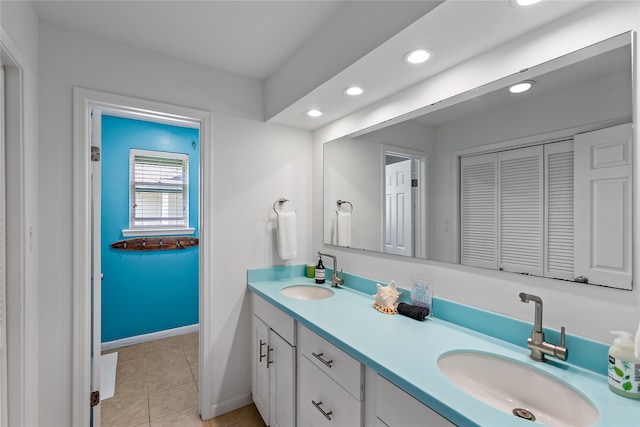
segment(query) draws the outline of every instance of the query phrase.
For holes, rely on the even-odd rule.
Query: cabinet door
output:
[[[299,358],[300,363],[299,376],[300,398],[298,410],[300,414],[301,424],[316,427],[358,427],[362,425],[362,418],[363,407],[362,402],[355,398],[330,377],[323,372],[305,357],[303,356]]]
[[[271,426],[276,427],[293,427],[295,424],[295,376],[296,364],[294,348],[272,330],[270,332],[270,350],[268,358],[271,386],[270,401]]]
[[[412,427],[416,426],[433,427],[455,427],[455,425],[401,389],[382,377],[378,375],[376,387],[376,413],[380,426],[385,425],[391,427]]]
[[[267,356],[269,348],[269,327],[257,317],[253,315],[253,357],[252,366],[253,370],[252,375],[252,394],[253,400],[261,415],[266,424],[269,425],[270,415],[270,406],[269,402],[270,386],[270,373],[267,367]]]

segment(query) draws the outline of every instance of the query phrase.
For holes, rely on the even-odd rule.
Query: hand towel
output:
[[[340,246],[349,247],[351,246],[351,212],[344,212],[336,211],[337,216],[336,219],[336,233],[337,239],[336,244]]]
[[[403,303],[399,303],[397,309],[398,313],[405,316],[410,317],[416,320],[423,321],[429,314],[429,308],[425,307]]]
[[[297,244],[296,221],[296,212],[281,212],[277,214],[277,245],[280,258],[284,260],[287,259],[295,258],[297,254]]]

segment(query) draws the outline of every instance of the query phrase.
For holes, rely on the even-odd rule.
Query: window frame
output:
[[[129,190],[129,201],[128,205],[129,213],[129,228],[122,230],[123,236],[127,237],[132,236],[153,236],[177,234],[194,234],[195,228],[189,226],[189,155],[184,153],[168,152],[131,148],[129,155],[129,174],[128,178]],[[182,188],[181,192],[183,205],[183,213],[182,217],[183,225],[169,225],[153,224],[145,225],[136,224],[135,210],[136,196],[135,198],[136,188],[141,182],[135,180],[135,174],[134,170],[135,160],[138,156],[143,156],[162,159],[173,159],[182,162],[183,167],[182,184],[174,186]],[[170,219],[180,220],[176,217]]]

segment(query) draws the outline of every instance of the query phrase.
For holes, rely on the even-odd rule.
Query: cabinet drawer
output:
[[[358,400],[363,400],[363,369],[361,363],[349,355],[318,335],[302,325],[298,324],[298,341],[300,352],[310,360],[315,365],[341,385]]]
[[[390,427],[411,427],[415,426],[442,427],[455,427],[455,425],[407,393],[384,378],[379,375],[377,376],[376,405],[376,416],[386,425]]]
[[[305,357],[300,357],[299,362],[299,390],[298,411],[303,425],[315,426],[333,426],[356,427],[361,426],[363,406],[362,402],[352,396],[332,379],[312,363]],[[327,417],[320,411],[325,411]]]
[[[289,343],[294,346],[296,345],[295,332],[295,320],[262,298],[251,292],[252,299],[253,313],[268,325],[272,329]]]

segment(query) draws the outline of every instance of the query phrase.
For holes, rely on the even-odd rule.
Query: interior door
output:
[[[622,289],[631,289],[632,239],[632,167],[631,163],[632,149],[632,124],[626,124],[577,135],[574,139],[574,201],[574,228],[575,275],[584,277],[589,283],[600,284],[604,283]]]
[[[412,168],[412,161],[409,159],[402,161],[385,166],[386,183],[385,204],[385,252],[395,254],[409,256],[413,256],[412,205],[412,188],[411,184]]]
[[[92,320],[91,331],[91,392],[100,391],[100,365],[101,343],[101,282],[102,278],[101,267],[101,166],[98,154],[96,158],[92,155],[90,164],[91,172],[91,218],[92,224],[91,228],[92,254],[91,283]],[[97,148],[98,153],[101,148],[101,111],[93,108],[91,119],[91,132],[92,146]],[[100,427],[100,406],[99,402],[92,408],[91,415],[92,427]]]

